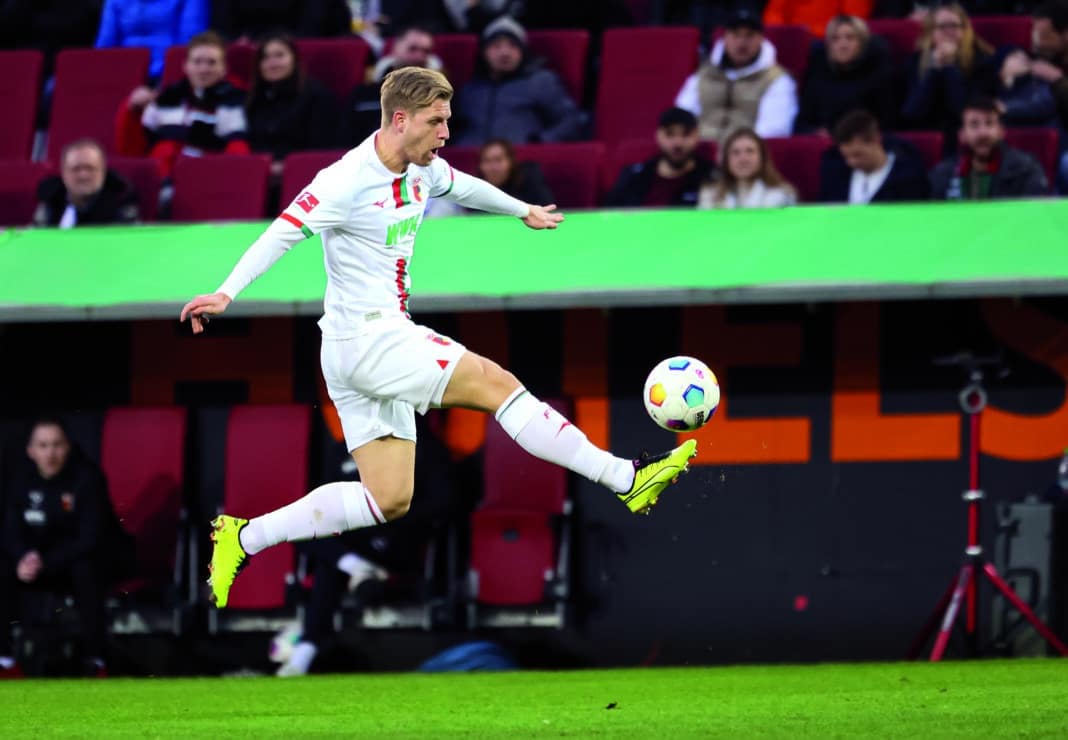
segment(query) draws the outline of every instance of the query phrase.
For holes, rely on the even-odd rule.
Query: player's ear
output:
[[[398,110],[394,112],[392,124],[399,133],[403,134],[408,120],[408,117],[406,112],[402,110]]]

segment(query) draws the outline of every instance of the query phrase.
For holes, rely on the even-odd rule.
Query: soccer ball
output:
[[[704,425],[713,415],[720,401],[720,388],[715,374],[701,361],[688,356],[678,356],[664,360],[654,367],[645,382],[643,398],[646,409],[653,421],[664,429],[678,432],[693,431]]]

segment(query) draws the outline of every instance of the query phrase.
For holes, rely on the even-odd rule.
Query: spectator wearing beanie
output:
[[[557,75],[528,56],[526,30],[511,17],[502,17],[487,26],[482,36],[482,46],[478,69],[474,78],[460,90],[455,108],[456,144],[479,145],[493,138],[502,138],[514,143],[570,141],[581,137],[584,127],[584,118],[575,101],[571,99]]]

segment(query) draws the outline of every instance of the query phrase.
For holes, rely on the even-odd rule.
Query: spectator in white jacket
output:
[[[797,204],[797,190],[779,173],[772,160],[766,144],[751,128],[738,128],[727,139],[721,152],[721,169],[716,180],[702,187],[698,199],[698,209],[776,208]]]
[[[686,80],[676,98],[676,106],[691,111],[699,120],[701,138],[723,143],[732,132],[743,127],[753,128],[761,137],[791,136],[798,109],[797,85],[785,69],[777,64],[775,47],[764,38],[762,21],[759,15],[744,9],[733,14],[726,24],[723,38],[716,42],[708,61]]]

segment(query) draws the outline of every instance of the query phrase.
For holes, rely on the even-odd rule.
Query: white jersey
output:
[[[406,314],[411,282],[409,274],[415,238],[422,221],[428,197],[444,197],[464,205],[521,217],[528,213],[528,206],[478,179],[454,170],[445,160],[437,156],[427,167],[410,164],[403,174],[388,171],[375,150],[376,133],[334,163],[319,172],[256,243],[252,245],[219,290],[233,298],[297,241],[321,233],[327,279],[323,316],[319,323],[325,337],[340,338],[351,336],[360,319],[375,312]]]

